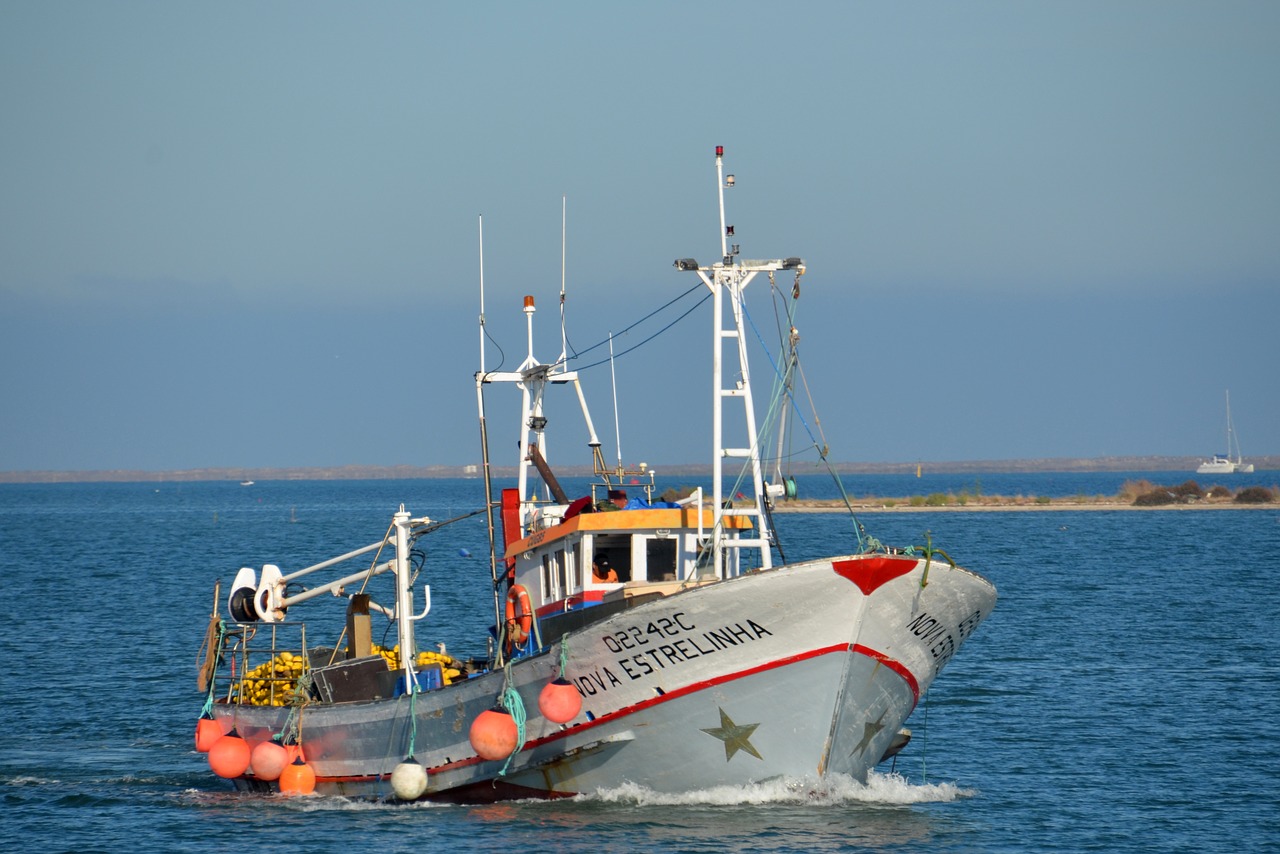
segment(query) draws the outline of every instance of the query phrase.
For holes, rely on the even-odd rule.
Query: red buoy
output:
[[[293,763],[286,766],[281,773],[279,779],[280,793],[288,795],[305,795],[314,792],[316,780],[314,771],[299,755]]]
[[[227,779],[233,779],[242,776],[249,768],[251,755],[251,751],[247,743],[234,728],[230,732],[217,739],[208,751],[208,763],[216,775]]]
[[[472,723],[469,734],[470,743],[480,757],[490,760],[504,759],[515,751],[518,740],[518,728],[512,716],[505,710],[498,708],[483,711]]]
[[[581,711],[581,697],[577,689],[562,677],[560,677],[546,685],[542,690],[539,697],[539,709],[543,716],[554,723],[563,724],[573,720]]]
[[[277,742],[269,739],[258,744],[252,749],[250,766],[251,772],[256,778],[267,781],[274,781],[279,779],[284,769],[290,762],[292,758],[286,748]]]
[[[197,752],[207,753],[216,741],[225,734],[219,722],[210,717],[202,717],[198,719],[195,734],[195,748]]]

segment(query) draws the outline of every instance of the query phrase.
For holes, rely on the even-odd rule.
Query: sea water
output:
[[[1280,621],[1273,593],[1280,570],[1280,507],[1218,511],[887,512],[861,518],[869,534],[889,544],[932,544],[995,581],[1001,597],[995,611],[953,660],[908,722],[916,736],[893,765],[882,765],[865,785],[847,779],[787,780],[668,796],[629,786],[561,801],[469,806],[356,802],[334,797],[281,798],[236,794],[193,751],[193,728],[203,699],[195,687],[196,653],[213,601],[214,579],[228,583],[238,566],[276,562],[288,571],[380,539],[398,505],[440,520],[480,507],[478,481],[413,481],[0,485],[0,548],[6,579],[0,630],[0,821],[7,844],[40,851],[261,850],[293,845],[306,850],[739,851],[1251,851],[1271,847],[1280,835]],[[455,654],[473,654],[492,614],[483,516],[448,525],[425,541],[433,611],[418,631],[426,643],[445,642]],[[779,536],[790,560],[850,549],[854,527],[846,515],[779,514]],[[986,493],[1048,495],[1043,476],[981,475]],[[1131,474],[1121,474],[1062,494],[1113,494]],[[900,489],[854,486],[858,494],[909,495],[911,477]],[[1254,475],[1270,486],[1280,473]],[[1159,483],[1169,473],[1137,474]]]

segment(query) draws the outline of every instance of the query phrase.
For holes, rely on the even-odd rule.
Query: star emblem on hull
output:
[[[869,746],[871,741],[884,727],[882,721],[887,711],[887,707],[874,722],[869,720],[864,723],[864,732],[862,738],[854,748],[849,755],[864,753]]]
[[[734,722],[723,709],[719,707],[720,727],[705,728],[701,730],[724,743],[726,758],[726,763],[740,750],[762,760],[763,758],[750,742],[750,738],[760,723],[738,725]]]

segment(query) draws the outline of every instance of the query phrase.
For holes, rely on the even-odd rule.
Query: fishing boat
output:
[[[1196,471],[1200,474],[1254,473],[1254,465],[1250,463],[1243,463],[1238,438],[1234,430],[1230,409],[1229,394],[1229,389],[1226,393],[1226,427],[1227,449],[1224,454],[1216,454],[1210,459],[1199,464]],[[1234,461],[1230,456],[1233,449],[1235,453]]]
[[[734,184],[716,147],[721,239],[711,264],[684,257],[674,264],[712,304],[712,478],[686,495],[658,493],[656,475],[647,465],[606,464],[579,376],[565,352],[548,363],[534,357],[534,297],[523,299],[529,352],[517,370],[486,370],[482,275],[480,369],[475,376],[485,491],[478,510],[489,530],[489,576],[475,582],[492,593],[493,624],[460,658],[419,640],[431,611],[430,568],[422,555],[432,533],[457,519],[434,521],[398,508],[381,540],[287,574],[276,565],[239,569],[225,602],[216,583],[198,685],[205,698],[195,737],[213,772],[243,790],[390,799],[468,802],[573,796],[631,784],[667,794],[782,780],[814,783],[832,774],[859,780],[910,741],[905,723],[931,684],[996,604],[995,586],[931,545],[887,548],[856,524],[833,556],[787,562],[772,521],[773,504],[794,494],[794,478],[765,482],[761,451],[768,424],[757,424],[748,360],[745,289],[758,276],[798,300],[805,263],[798,257],[744,261],[725,221],[725,190]],[[557,393],[582,413],[594,478],[585,494],[568,495],[546,456],[547,423]],[[514,486],[496,485],[489,455],[486,398],[506,386],[520,393],[518,466]],[[339,636],[324,638],[299,615],[320,596],[346,604]],[[396,647],[385,650],[372,642],[375,618],[395,631]],[[789,375],[798,337],[793,326],[777,371]],[[770,412],[788,403],[788,382],[776,382]],[[339,577],[303,590],[301,579],[323,570]]]

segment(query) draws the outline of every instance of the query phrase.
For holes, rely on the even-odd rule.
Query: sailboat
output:
[[[795,298],[806,266],[800,257],[742,261],[725,224],[723,148],[715,148],[720,201],[720,241],[711,264],[684,257],[674,263],[712,303],[712,481],[683,498],[662,501],[651,467],[606,464],[577,371],[566,354],[546,363],[534,356],[535,297],[523,298],[529,352],[515,371],[485,368],[482,295],[480,370],[474,375],[483,463],[483,507],[441,522],[398,508],[382,540],[289,573],[274,564],[239,569],[224,607],[217,583],[197,683],[205,699],[195,738],[213,773],[242,790],[277,793],[315,792],[361,798],[464,802],[564,797],[633,785],[668,794],[789,779],[805,786],[835,774],[858,780],[909,744],[906,720],[939,674],[991,612],[998,598],[993,584],[932,545],[889,548],[854,525],[853,535],[828,532],[831,556],[787,562],[769,511],[786,484],[766,484],[749,367],[745,291],[754,279],[795,278]],[[441,527],[477,514],[486,518],[490,540],[488,577],[476,578],[477,602],[491,596],[492,626],[457,657],[421,641],[431,609],[427,541]],[[568,495],[547,458],[546,432],[554,396],[565,393],[581,414],[596,482],[586,494]],[[518,472],[514,484],[497,491],[489,458],[487,394],[504,387],[518,391]],[[346,619],[336,637],[323,636],[325,622],[298,619],[312,599],[345,602]],[[372,643],[372,620],[386,620],[398,643],[389,650]],[[339,577],[304,589],[299,579],[323,570]],[[683,369],[654,378],[659,384],[685,381],[692,373]]]
[[[1209,460],[1201,462],[1196,471],[1200,474],[1254,473],[1254,464],[1243,462],[1238,437],[1235,433],[1231,416],[1229,394],[1229,389],[1226,393],[1226,427],[1227,449],[1224,454],[1216,454]],[[1231,454],[1234,449],[1235,459],[1231,459]]]

